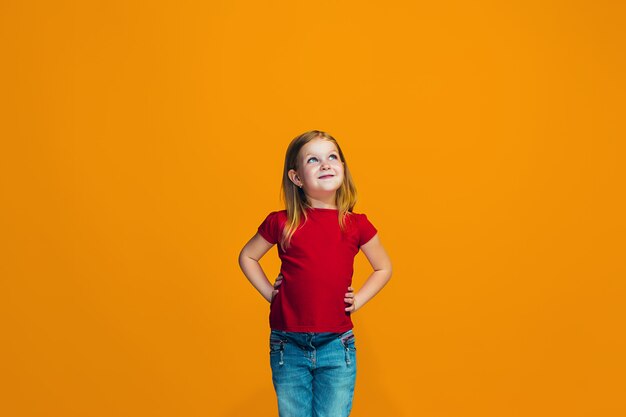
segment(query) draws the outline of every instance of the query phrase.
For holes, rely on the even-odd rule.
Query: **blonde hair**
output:
[[[298,170],[299,160],[298,156],[302,147],[312,140],[320,138],[333,142],[337,148],[340,159],[344,165],[344,176],[342,184],[336,193],[336,204],[338,208],[338,219],[341,231],[345,231],[345,220],[347,216],[352,214],[352,210],[357,201],[357,191],[341,148],[334,137],[324,131],[312,130],[295,137],[288,146],[285,157],[283,175],[281,187],[281,195],[285,204],[287,215],[287,221],[285,225],[279,242],[284,251],[290,246],[291,238],[300,225],[302,219],[307,220],[307,208],[311,207],[303,190],[292,182],[288,175],[291,169]]]

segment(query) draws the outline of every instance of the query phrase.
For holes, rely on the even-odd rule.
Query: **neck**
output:
[[[311,208],[322,209],[338,209],[336,204],[334,200],[334,198],[326,201],[313,199],[309,198],[308,203],[307,201],[307,206]]]

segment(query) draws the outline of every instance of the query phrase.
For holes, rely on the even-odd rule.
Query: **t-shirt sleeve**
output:
[[[371,240],[376,234],[378,230],[374,226],[369,220],[365,214],[360,214],[359,225],[359,247],[365,244]]]
[[[278,227],[279,227],[277,211],[269,213],[258,228],[258,233],[267,241],[272,244],[276,244],[278,241]]]

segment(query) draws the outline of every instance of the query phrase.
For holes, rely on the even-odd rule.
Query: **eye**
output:
[[[331,154],[330,156],[336,157],[334,158],[336,159],[339,157],[335,154]]]
[[[313,159],[317,160],[317,158],[316,157],[312,157],[308,159],[307,162],[307,163]]]

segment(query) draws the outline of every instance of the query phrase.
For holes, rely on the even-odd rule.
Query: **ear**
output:
[[[288,175],[291,181],[297,186],[300,186],[298,185],[299,179],[297,173],[294,169],[290,169],[288,172]]]

